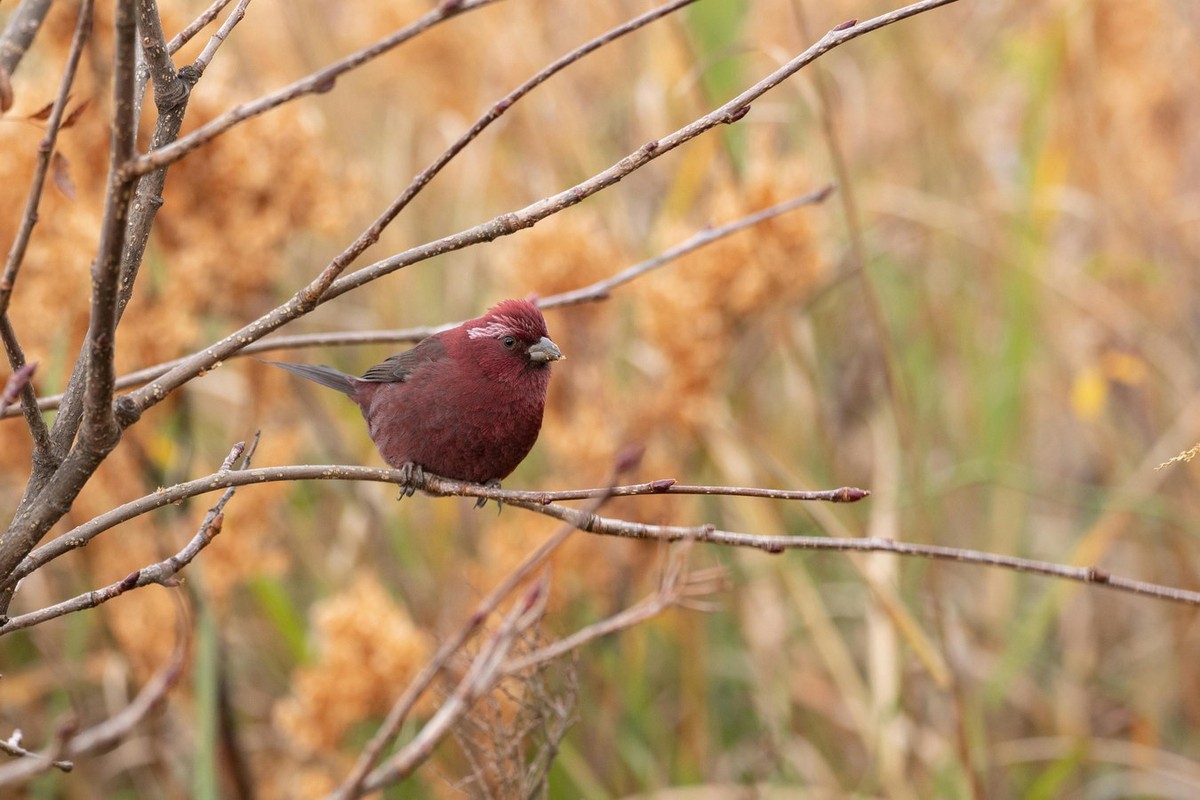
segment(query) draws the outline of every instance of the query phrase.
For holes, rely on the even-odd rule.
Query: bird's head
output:
[[[468,345],[475,359],[489,376],[497,380],[511,380],[530,373],[543,373],[543,377],[548,377],[547,367],[552,362],[566,358],[549,337],[544,317],[534,304],[526,300],[509,299],[502,301],[490,309],[484,316],[463,325]]]

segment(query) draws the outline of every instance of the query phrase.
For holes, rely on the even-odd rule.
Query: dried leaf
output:
[[[47,120],[52,112],[54,102],[52,101],[35,112],[27,116],[27,119],[41,121]]]
[[[74,125],[82,115],[84,111],[88,108],[90,102],[90,98],[85,100],[72,111],[67,116],[60,127],[60,129],[67,129]]]
[[[75,188],[69,174],[69,161],[57,149],[53,154],[51,163],[53,180],[58,189],[69,199],[74,200],[76,196]]]

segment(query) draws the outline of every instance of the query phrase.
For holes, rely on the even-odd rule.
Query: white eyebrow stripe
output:
[[[504,334],[509,334],[517,327],[516,322],[513,318],[505,316],[499,316],[487,325],[468,329],[467,334],[470,339],[490,337],[497,337]]]

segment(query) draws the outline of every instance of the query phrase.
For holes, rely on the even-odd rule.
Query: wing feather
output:
[[[424,364],[441,360],[447,357],[447,349],[439,337],[428,337],[409,350],[396,354],[369,368],[360,378],[364,381],[386,383],[407,381],[416,369]]]

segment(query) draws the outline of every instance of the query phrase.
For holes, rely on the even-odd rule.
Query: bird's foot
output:
[[[501,488],[501,483],[499,479],[492,479],[483,484],[486,488],[495,489]],[[474,508],[481,508],[485,506],[488,500],[486,497],[478,497]],[[503,504],[501,500],[495,499],[498,515],[502,509]]]
[[[400,485],[401,489],[400,494],[397,499],[398,501],[413,495],[417,489],[425,486],[425,474],[423,469],[420,465],[409,462],[400,467],[401,476]]]

